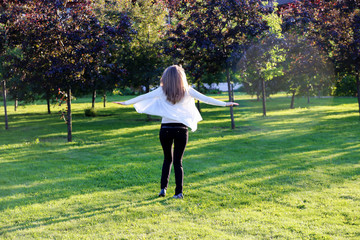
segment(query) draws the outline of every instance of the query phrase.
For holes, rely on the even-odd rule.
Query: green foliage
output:
[[[335,85],[334,91],[333,94],[335,96],[350,96],[354,97],[357,95],[356,82],[356,77],[352,75],[345,75],[343,76],[339,76],[339,78]]]
[[[283,64],[286,58],[286,52],[283,46],[283,39],[278,37],[274,34],[268,33],[259,43],[255,44],[248,49],[245,56],[241,60],[238,65],[243,73],[242,81],[244,85],[244,89],[248,94],[255,95],[259,98],[261,94],[262,88],[261,80],[262,82],[263,78],[266,82],[266,95],[274,94],[280,91],[284,91],[284,78],[281,77],[284,75]]]
[[[310,46],[318,46],[325,54],[335,64],[334,69],[338,75],[345,73],[351,75],[358,75],[360,70],[360,16],[360,2],[352,0],[336,1],[338,0],[330,0],[328,1],[298,1],[287,9],[283,11],[284,21],[284,31],[291,32],[295,35],[305,36],[307,39],[311,39]],[[317,77],[317,79],[321,79],[320,86],[329,86],[329,78]],[[317,64],[323,62],[317,60],[312,63]],[[322,90],[320,87],[316,86],[318,91]],[[359,99],[359,110],[360,108],[360,97]],[[360,96],[358,91],[358,96]]]
[[[49,100],[56,94],[57,89],[67,89],[72,88],[73,92],[84,94],[88,91],[112,89],[116,83],[120,81],[123,74],[123,69],[121,65],[117,64],[114,60],[120,49],[128,44],[132,30],[130,20],[123,12],[118,12],[116,21],[106,21],[100,22],[94,12],[98,7],[91,0],[83,3],[73,2],[73,4],[80,4],[82,7],[68,7],[69,1],[49,2],[40,7],[42,1],[26,1],[17,3],[9,1],[3,4],[4,8],[1,12],[0,22],[4,23],[0,27],[4,28],[4,40],[9,46],[14,47],[20,46],[24,57],[16,64],[12,64],[12,70],[19,75],[16,85],[10,90],[19,96],[21,91],[43,97]],[[111,4],[108,0],[106,4]]]
[[[121,17],[123,12],[127,12],[127,9],[131,8],[132,2],[131,0],[98,0],[96,1],[92,1],[92,5],[95,13],[97,17],[102,25],[115,25]]]
[[[43,114],[44,106],[41,102],[20,108],[16,113],[10,109],[12,128],[8,131],[0,130],[0,239],[7,239],[335,239],[357,239],[360,234],[360,213],[359,159],[360,143],[358,135],[360,128],[356,111],[356,100],[352,98],[315,99],[309,106],[303,98],[298,99],[295,110],[287,110],[288,98],[284,95],[275,95],[268,103],[269,117],[261,118],[261,105],[247,95],[236,95],[241,107],[235,109],[235,119],[239,127],[230,131],[227,109],[203,105],[202,110],[204,121],[200,122],[198,132],[191,132],[183,163],[185,172],[184,191],[185,197],[182,201],[171,198],[175,186],[172,172],[167,198],[157,198],[163,157],[158,137],[160,122],[146,122],[146,116],[137,114],[131,106],[113,105],[99,111],[100,118],[92,119],[84,116],[83,111],[88,105],[89,99],[79,99],[73,103],[74,125],[74,143],[66,143],[66,135],[56,116]],[[116,96],[109,101],[123,101],[129,98]],[[220,100],[226,99],[226,94],[215,96]]]
[[[244,77],[242,79],[245,91],[249,94],[256,95],[259,100],[262,88],[261,80],[262,82],[263,78],[266,82],[266,89],[265,93],[267,97],[284,89],[284,80],[282,77],[284,74],[283,63],[286,58],[286,52],[283,41],[284,37],[282,33],[282,18],[277,13],[277,3],[275,2],[273,11],[262,15],[263,18],[270,30],[264,32],[261,39],[247,50],[245,56],[240,61],[239,65]],[[262,2],[266,5],[269,2]]]
[[[160,2],[155,2],[144,0],[140,0],[131,5],[127,9],[128,13],[133,23],[136,34],[129,48],[126,53],[119,57],[119,59],[126,67],[126,73],[125,85],[135,87],[146,86],[149,91],[150,85],[159,85],[159,80],[162,73],[169,63],[168,62],[168,57],[163,54],[162,46],[163,36],[166,29],[167,28],[165,20],[167,12],[165,6]]]
[[[0,78],[1,80],[5,79],[7,82],[7,87],[10,92],[10,96],[13,97],[16,95],[19,96],[23,96],[23,100],[28,100],[33,99],[34,95],[32,94],[28,84],[24,83],[23,79],[21,77],[21,69],[19,68],[20,62],[24,59],[23,52],[21,46],[9,46],[5,45],[2,53],[0,53]]]
[[[260,74],[262,74],[265,81],[270,81],[276,77],[278,77],[284,75],[282,66],[278,63],[281,63],[285,61],[285,50],[277,45],[275,45],[270,48],[264,55],[268,55],[267,60],[261,68],[260,66]]]
[[[118,89],[114,89],[113,92],[114,95],[135,95],[136,93],[132,88],[128,87],[123,87],[125,88]]]
[[[96,117],[97,115],[97,111],[93,108],[89,108],[84,110],[85,116],[90,117]]]
[[[321,51],[319,47],[313,45],[311,41],[301,36],[286,34],[287,49],[286,60],[284,63],[285,74],[284,76],[288,82],[286,91],[293,93],[298,96],[314,96],[320,93],[327,95],[331,94],[331,87],[333,86],[334,72],[334,68],[325,52]]]
[[[224,1],[189,1],[182,4],[181,8],[176,17],[179,21],[177,25],[170,29],[169,34],[169,45],[167,51],[171,53],[176,60],[183,64],[189,73],[196,81],[200,81],[204,75],[222,72],[233,67],[243,53],[246,46],[250,45],[253,41],[257,40],[266,27],[265,21],[262,18],[260,12],[261,7],[260,4],[253,4],[247,1],[237,1],[228,0]]]
[[[270,32],[279,38],[283,37],[282,28],[282,26],[283,22],[281,16],[277,13],[278,9],[277,7],[278,3],[276,2],[271,3],[274,4],[274,11],[263,15],[263,18],[267,23],[270,29]]]

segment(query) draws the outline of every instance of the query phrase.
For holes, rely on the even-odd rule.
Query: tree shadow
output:
[[[228,110],[215,107],[204,108],[203,115],[204,121],[199,124],[199,131],[190,134],[190,141],[184,157],[185,185],[191,204],[206,197],[198,192],[216,194],[214,204],[219,204],[219,208],[246,206],[261,201],[272,201],[277,197],[297,192],[317,189],[330,188],[332,184],[339,184],[350,179],[359,179],[360,171],[355,165],[359,164],[360,141],[357,135],[360,129],[360,125],[355,116],[346,116],[353,112],[337,110],[330,112],[297,112],[291,116],[278,114],[272,117],[255,119],[250,114],[255,108],[246,109],[246,103],[240,101],[244,107],[236,112],[237,128],[231,131]],[[11,134],[20,135],[29,125],[33,126],[28,135],[40,139],[40,143],[18,144],[16,138],[8,140],[8,146],[2,146],[0,156],[0,170],[1,182],[0,195],[2,196],[0,210],[11,209],[23,206],[68,198],[72,196],[103,191],[123,191],[130,194],[158,182],[161,173],[162,153],[158,138],[159,122],[145,122],[146,116],[137,114],[131,109],[125,109],[120,113],[105,117],[89,119],[79,113],[75,113],[74,131],[76,142],[70,144],[64,143],[64,126],[57,122],[59,120],[40,119],[35,115],[25,115],[29,118],[18,119],[18,128],[12,130]],[[74,215],[63,215],[52,218],[39,218],[32,222],[22,222],[0,228],[0,232],[9,232],[99,215],[125,209],[127,205],[113,204],[79,211]],[[153,196],[132,202],[134,207],[148,206],[160,202],[164,205],[167,201]],[[227,198],[228,190],[233,195],[241,196],[236,200]],[[211,192],[219,188],[226,188],[226,193]],[[44,125],[50,126],[41,130]],[[313,173],[320,170],[320,174]]]
[[[111,214],[118,211],[125,211],[130,206],[133,208],[143,207],[150,206],[155,203],[165,204],[168,200],[163,198],[155,197],[148,197],[150,198],[137,200],[127,204],[106,204],[99,207],[93,207],[89,209],[77,209],[76,214],[64,214],[57,216],[41,218],[37,218],[36,221],[31,223],[27,222],[19,223],[15,225],[11,225],[5,226],[0,227],[0,234],[7,232],[13,232],[26,229],[30,229],[64,222],[68,222],[73,220],[77,220],[91,218],[95,216]],[[131,194],[133,190],[128,190],[122,192],[125,194]]]

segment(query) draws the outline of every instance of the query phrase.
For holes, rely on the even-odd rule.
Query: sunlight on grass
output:
[[[359,125],[356,98],[312,98],[309,105],[306,98],[296,98],[296,109],[289,109],[290,99],[286,94],[273,95],[268,102],[268,117],[262,117],[261,103],[249,95],[238,94],[234,97],[241,105],[235,109],[236,129],[230,130],[229,109],[201,104],[203,118],[196,132],[189,132],[189,141],[184,157],[184,199],[179,201],[171,198],[174,192],[174,173],[171,174],[168,195],[164,198],[157,198],[163,157],[158,137],[160,125],[159,117],[147,123],[145,115],[137,114],[132,106],[109,105],[104,109],[100,101],[95,105],[101,116],[90,118],[84,116],[84,109],[90,106],[90,99],[79,99],[74,102],[74,142],[66,143],[66,126],[57,113],[60,107],[52,107],[52,114],[46,114],[46,105],[40,102],[20,108],[15,112],[9,107],[10,130],[0,129],[0,239],[347,239],[357,239],[360,235],[360,157]],[[110,96],[109,101],[127,99],[131,97]],[[227,94],[213,95],[220,100],[227,100]]]
[[[340,116],[340,114],[333,113],[329,113],[329,114],[333,114],[334,115],[329,115],[322,117],[322,119],[327,120],[335,120],[343,118],[353,118],[355,119],[359,117],[359,113],[354,111],[353,113],[349,113],[345,114],[343,112]]]

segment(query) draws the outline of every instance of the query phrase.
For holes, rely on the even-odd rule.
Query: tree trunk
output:
[[[197,103],[197,107],[199,112],[201,113],[200,102],[198,99]],[[200,93],[200,83],[201,82],[197,81],[197,89]]]
[[[359,116],[360,114],[360,81],[359,77],[360,73],[359,71],[356,75],[356,80],[357,90],[357,94],[359,109]]]
[[[150,80],[148,77],[147,82],[145,88],[145,92],[148,93],[150,92],[150,83],[149,85]],[[147,114],[146,121],[149,122],[152,120],[151,115]]]
[[[106,101],[107,99],[106,90],[104,90],[103,95],[103,107],[106,108]]]
[[[7,107],[6,91],[6,82],[7,81],[3,80],[3,97],[4,105],[5,121],[5,128],[7,131],[8,127],[8,122]]]
[[[67,119],[68,135],[68,142],[72,142],[72,120],[71,103],[71,88],[69,88],[67,94]]]
[[[48,93],[46,97],[47,104],[47,108],[48,114],[51,114],[50,101],[50,97]]]
[[[230,79],[230,75],[229,68],[228,66],[226,70],[227,80],[228,90],[229,102],[233,102],[234,101],[233,96],[231,84]],[[233,106],[230,106],[230,110],[231,124],[231,129],[235,129],[235,124],[233,110]]]
[[[256,92],[257,97],[257,101],[259,102],[261,98],[262,92],[262,83],[260,80],[260,83]]]
[[[235,98],[234,97],[234,85],[235,84],[231,83],[231,90],[232,96],[231,94],[232,98],[232,100],[233,102]]]
[[[263,77],[262,82],[262,95],[263,111],[263,115],[265,118],[266,114],[266,92],[265,87],[266,87],[265,83],[265,79]]]
[[[95,108],[96,92],[96,90],[94,90],[92,96],[92,108]]]
[[[18,99],[19,98],[15,97],[14,108],[15,113],[16,112],[18,107]]]
[[[295,95],[296,91],[293,91],[291,100],[290,109],[294,109],[294,103]]]

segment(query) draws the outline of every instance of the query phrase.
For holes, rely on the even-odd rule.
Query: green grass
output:
[[[184,158],[184,200],[171,199],[175,186],[172,172],[167,198],[157,198],[163,157],[158,137],[160,121],[145,122],[145,115],[137,114],[131,106],[121,106],[109,103],[105,109],[97,102],[97,117],[85,117],[83,110],[90,107],[90,99],[79,99],[73,103],[73,143],[66,143],[66,126],[56,113],[60,108],[52,108],[53,114],[46,114],[46,106],[42,103],[20,107],[16,113],[9,107],[9,130],[5,130],[3,124],[0,129],[0,239],[360,239],[360,125],[356,100],[352,98],[314,98],[309,105],[304,98],[296,99],[296,109],[289,110],[290,99],[284,95],[277,95],[268,100],[268,117],[262,117],[261,103],[246,95],[239,94],[235,97],[240,106],[235,109],[236,130],[230,130],[229,110],[225,108],[202,105],[202,114],[205,121],[200,122],[198,131],[189,134],[189,142]],[[0,123],[4,122],[3,107],[0,106]],[[226,101],[226,94],[216,97]],[[126,99],[112,97],[109,101]]]

